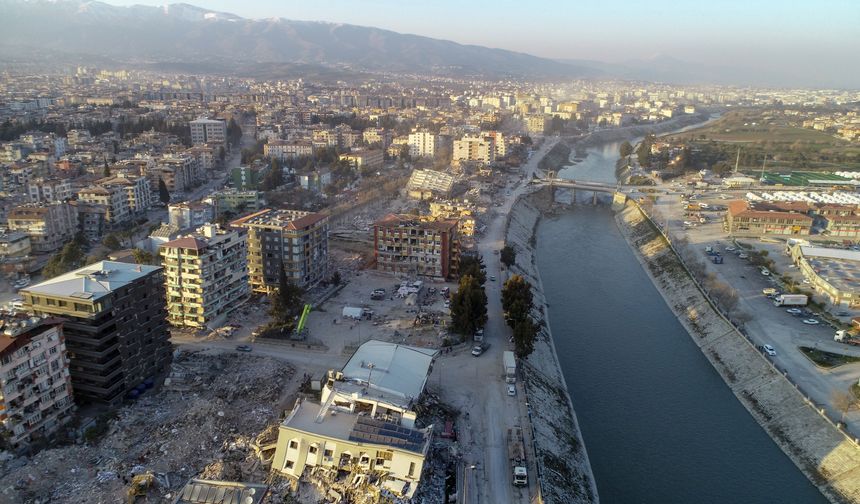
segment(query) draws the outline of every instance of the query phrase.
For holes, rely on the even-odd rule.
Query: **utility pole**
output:
[[[734,173],[736,174],[738,169],[740,152],[740,147],[738,147],[737,155],[736,159],[736,163],[734,169]]]

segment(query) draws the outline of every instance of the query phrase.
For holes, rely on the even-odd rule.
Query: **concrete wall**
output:
[[[516,264],[510,273],[523,275],[532,286],[534,301],[533,319],[544,321],[532,354],[522,362],[522,374],[529,407],[531,431],[527,437],[534,440],[540,500],[549,504],[582,504],[599,502],[596,486],[574,410],[555,351],[548,319],[542,285],[535,261],[533,243],[542,212],[538,207],[541,201],[548,201],[551,193],[547,188],[530,196],[518,198],[508,217],[506,243],[516,248]]]
[[[666,241],[632,200],[616,217],[617,222],[668,305],[687,329],[693,339],[739,400],[780,447],[832,503],[860,503],[860,448],[855,440],[847,436],[815,408],[782,373],[777,370],[751,343],[716,311],[688,273]]]

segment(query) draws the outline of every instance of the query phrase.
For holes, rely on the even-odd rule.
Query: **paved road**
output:
[[[477,359],[466,352],[454,355],[444,355],[439,358],[428,383],[430,387],[438,389],[443,400],[465,413],[461,418],[460,437],[464,451],[465,478],[464,503],[497,503],[530,502],[530,492],[536,491],[535,474],[530,475],[529,489],[516,489],[511,483],[511,470],[507,457],[507,429],[526,421],[520,417],[522,394],[512,397],[507,396],[502,367],[502,353],[513,346],[509,342],[511,332],[503,320],[500,293],[504,277],[496,250],[503,248],[506,219],[513,203],[520,194],[527,190],[526,182],[530,180],[540,159],[557,143],[558,138],[551,138],[535,152],[522,170],[523,177],[507,197],[505,188],[500,191],[500,206],[493,207],[496,211],[477,247],[485,262],[488,278],[485,287],[488,300],[488,322],[485,329],[485,340],[491,347]],[[490,275],[496,277],[496,281],[489,280]]]

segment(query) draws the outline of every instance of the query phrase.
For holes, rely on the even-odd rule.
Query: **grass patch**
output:
[[[851,391],[858,400],[860,400],[860,384],[856,383],[852,385],[850,389]]]
[[[833,353],[807,347],[800,347],[800,351],[809,359],[819,367],[828,368],[834,368],[846,364],[856,362],[860,362],[860,357]]]

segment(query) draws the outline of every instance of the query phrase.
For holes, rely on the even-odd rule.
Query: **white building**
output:
[[[414,157],[434,157],[438,146],[439,140],[438,136],[430,132],[414,132],[408,135],[408,141],[410,156]]]
[[[209,143],[222,144],[226,144],[227,136],[226,129],[226,122],[223,120],[216,120],[201,118],[189,122],[192,144],[204,144]]]

